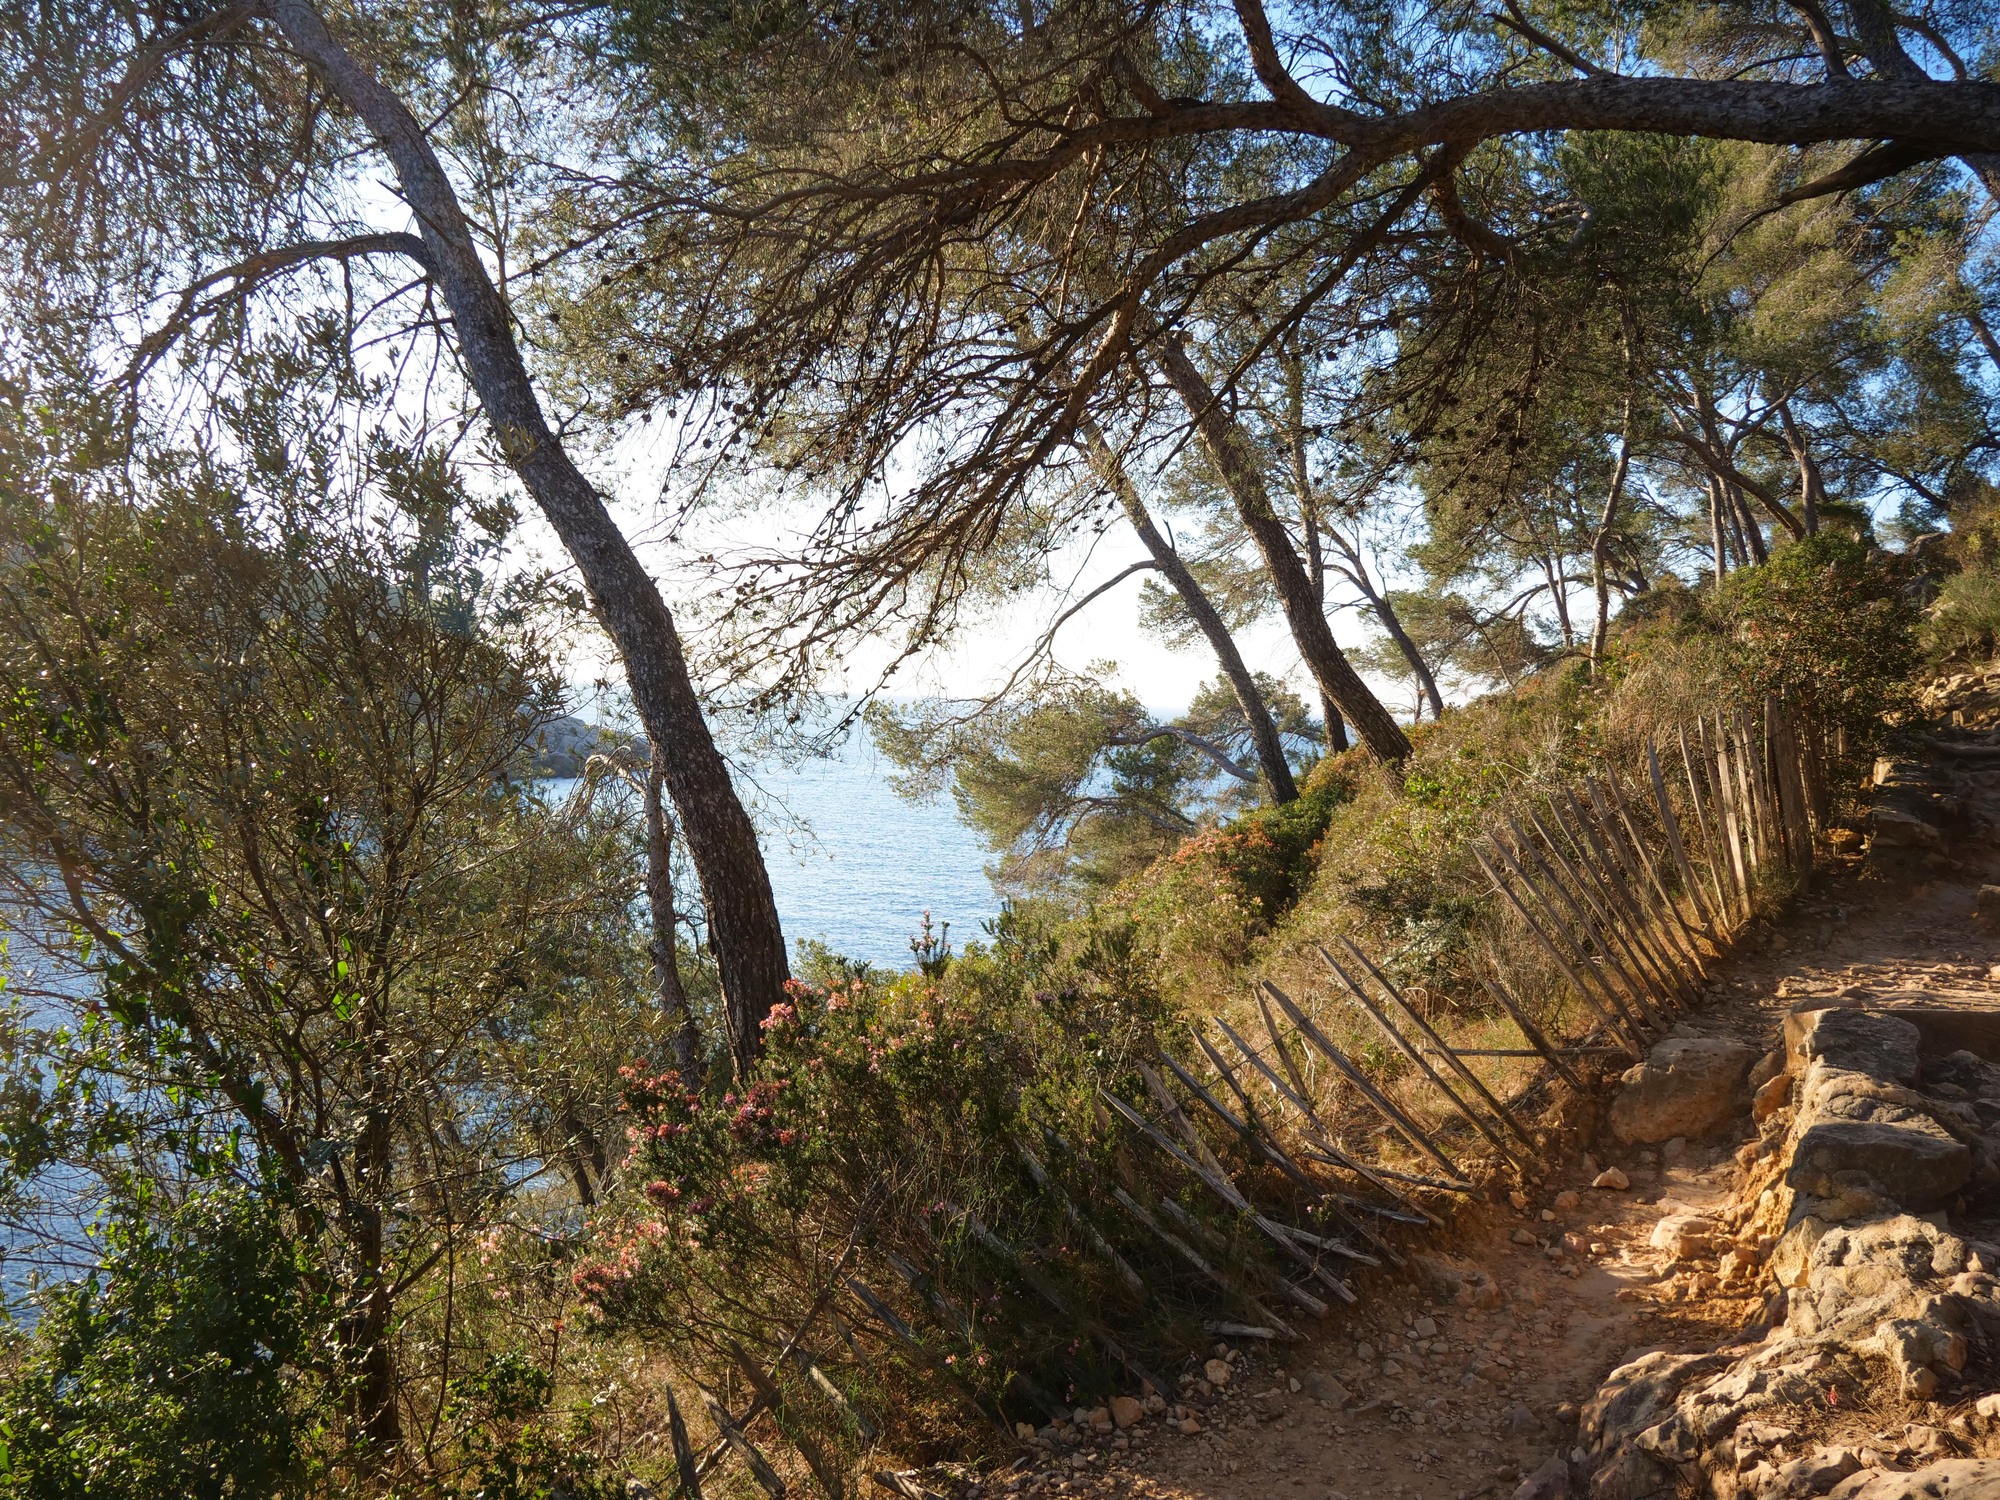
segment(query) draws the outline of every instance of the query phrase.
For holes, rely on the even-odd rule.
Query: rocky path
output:
[[[1042,1462],[987,1481],[988,1494],[1235,1500],[1511,1496],[1519,1489],[1557,1491],[1565,1480],[1542,1467],[1577,1443],[1577,1411],[1613,1369],[1648,1351],[1704,1351],[1763,1339],[1772,1314],[1771,1285],[1758,1266],[1770,1243],[1729,1243],[1674,1263],[1672,1217],[1720,1210],[1733,1196],[1760,1149],[1753,1121],[1737,1113],[1712,1138],[1622,1147],[1607,1128],[1526,1195],[1468,1208],[1406,1275],[1366,1282],[1361,1306],[1336,1315],[1315,1342],[1295,1349],[1217,1346],[1207,1369],[1182,1386],[1183,1402],[1128,1426],[1057,1441]],[[1920,845],[1886,861],[1858,858],[1824,876],[1762,943],[1751,942],[1716,976],[1708,1006],[1675,1032],[1676,1037],[1737,1042],[1761,1056],[1778,1046],[1784,1015],[1806,997],[1874,997],[1896,1002],[2000,1008],[2000,943],[1974,917],[1981,884],[2000,880],[2000,765],[1956,760],[1925,795],[1956,799],[1959,836],[1949,852]],[[1867,1393],[1845,1422],[1890,1467],[1953,1452],[1949,1411],[1887,1390]],[[1628,1181],[1624,1190],[1591,1186],[1611,1166]],[[1970,1402],[1959,1401],[1961,1439]]]

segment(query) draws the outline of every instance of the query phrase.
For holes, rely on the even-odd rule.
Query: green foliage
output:
[[[903,790],[921,796],[948,784],[961,816],[1001,858],[993,873],[1003,887],[1015,892],[1069,888],[1096,895],[1170,851],[1205,821],[1244,806],[1262,789],[1247,724],[1231,690],[1221,681],[1205,685],[1182,716],[1157,720],[1132,695],[1086,681],[1070,679],[1037,696],[954,714],[948,705],[930,704],[900,712],[880,703],[869,710],[869,725],[882,752],[900,767]],[[1298,750],[1309,748],[1317,728],[1292,690],[1267,678],[1258,684],[1280,730]]]
[[[1335,775],[1311,777],[1293,803],[1250,810],[1227,822],[1203,828],[1110,894],[1105,905],[1132,921],[1135,939],[1149,956],[1164,988],[1182,994],[1221,968],[1238,963],[1256,938],[1268,932],[1309,883],[1320,861],[1320,842],[1336,809],[1351,797],[1353,787]]]
[[[2000,646],[2000,572],[1977,566],[1949,576],[1926,611],[1922,634],[1927,649],[1936,659],[1986,658]]]
[[[1106,1391],[1121,1377],[975,1228],[975,1220],[1023,1247],[1068,1244],[1060,1211],[1024,1168],[1020,1145],[1040,1142],[1044,1125],[1089,1139],[1098,1084],[1131,1089],[1130,1058],[1148,1056],[1164,1011],[1130,988],[1115,924],[1055,924],[1016,910],[996,924],[992,944],[973,944],[938,982],[914,973],[823,986],[797,981],[765,1024],[767,1053],[757,1073],[716,1097],[696,1093],[672,1072],[629,1071],[625,1098],[632,1150],[624,1199],[602,1219],[573,1283],[605,1331],[630,1331],[667,1350],[684,1369],[728,1368],[730,1347],[771,1347],[772,1330],[798,1327],[819,1303],[829,1274],[856,1275],[897,1304],[916,1290],[895,1266],[942,1265],[931,1305],[909,1316],[926,1334],[856,1362],[816,1332],[814,1354],[897,1441],[921,1447],[960,1388],[1034,1416],[1012,1381],[1023,1370],[1047,1386]],[[1101,1259],[1042,1251],[1039,1275],[1056,1278],[1080,1307],[1127,1306],[1124,1293]],[[850,1455],[861,1447],[842,1410],[787,1366],[775,1373],[787,1386],[792,1419]],[[1132,1328],[1136,1348],[1152,1335]]]
[[[46,1295],[37,1322],[0,1387],[0,1495],[27,1500],[147,1500],[170,1493],[198,1500],[244,1500],[290,1492],[306,1477],[326,1386],[312,1367],[330,1354],[316,1343],[326,1320],[320,1279],[284,1229],[272,1200],[251,1192],[223,1188],[202,1194],[154,1221],[137,1212],[105,1225],[103,1263],[90,1277]]]
[[[1768,564],[1733,575],[1715,607],[1736,641],[1744,685],[1752,695],[1779,693],[1828,725],[1843,723],[1861,744],[1872,741],[1885,717],[1905,706],[1916,661],[1918,616],[1903,572],[1887,557],[1844,535],[1824,533],[1779,549]]]
[[[306,413],[279,404],[245,417],[246,468],[204,452],[148,453],[104,474],[32,462],[38,444],[61,445],[57,413],[14,406],[0,460],[0,790],[9,844],[0,877],[16,942],[7,977],[20,1009],[0,1036],[11,1071],[0,1120],[9,1195],[47,1223],[110,1201],[203,1203],[217,1181],[256,1180],[283,1197],[286,1230],[315,1271],[308,1304],[326,1347],[285,1375],[302,1407],[334,1414],[309,1432],[245,1421],[246,1444],[269,1431],[338,1476],[408,1461],[432,1488],[455,1482],[452,1441],[408,1445],[412,1413],[434,1422],[451,1379],[537,1336],[539,1321],[465,1283],[472,1242],[519,1220],[559,1224],[611,1171],[618,1064],[665,1050],[634,913],[642,849],[636,803],[594,785],[554,807],[519,778],[529,741],[560,703],[533,575],[505,587],[493,575],[504,509],[474,504],[438,456],[374,451],[355,461],[314,440]],[[118,1329],[198,1288],[149,1287],[151,1241],[135,1241],[104,1294],[152,1299],[117,1311]],[[96,1291],[46,1321],[98,1338]],[[80,1444],[118,1415],[110,1367],[103,1411],[70,1419]],[[162,1358],[192,1312],[160,1313]],[[188,1398],[214,1406],[201,1369],[186,1365]],[[25,1237],[10,1246],[30,1265],[41,1248]]]
[[[1986,484],[1961,497],[1952,517],[1952,530],[1947,540],[1949,561],[1954,567],[1927,608],[1920,632],[1925,649],[1935,659],[1986,658],[2000,648],[2000,492]]]
[[[590,1448],[591,1422],[587,1406],[563,1422],[550,1412],[557,1385],[549,1372],[535,1365],[517,1348],[492,1355],[483,1366],[454,1377],[448,1384],[445,1415],[459,1429],[460,1475],[450,1493],[471,1500],[607,1500],[624,1492]]]

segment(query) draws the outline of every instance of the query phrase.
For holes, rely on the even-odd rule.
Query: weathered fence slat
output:
[[[1472,1186],[1465,1174],[1416,1122],[1368,1079],[1364,1071],[1330,1040],[1310,1018],[1275,984],[1265,979],[1261,987],[1283,1011],[1299,1032],[1349,1080],[1363,1096],[1413,1147],[1439,1165],[1454,1183],[1456,1191],[1471,1192]]]
[[[1503,877],[1483,850],[1474,849],[1475,858],[1496,889],[1521,918],[1569,981],[1577,994],[1626,1045],[1635,1062],[1643,1054],[1637,1030],[1620,1005],[1593,982],[1585,980],[1581,971]],[[1503,861],[1512,862],[1504,849],[1495,842],[1494,848]]]
[[[1581,1080],[1538,1026],[1534,1024],[1501,981],[1481,976],[1480,981],[1487,992],[1507,1013],[1537,1053],[1541,1055],[1558,1075],[1573,1088],[1582,1089]]]
[[[1367,973],[1419,1034],[1422,1040],[1480,1100],[1496,1121],[1532,1154],[1536,1144],[1506,1107],[1444,1041],[1395,984],[1350,940],[1343,935],[1340,940],[1350,955]],[[1496,1140],[1504,1153],[1519,1164],[1527,1165]],[[1329,957],[1322,946],[1319,951],[1323,959]]]
[[[1422,1216],[1416,1222],[1436,1224],[1441,1221],[1405,1196],[1374,1167],[1346,1151],[1320,1117],[1306,1090],[1280,1080],[1261,1056],[1219,1016],[1214,1023],[1242,1056],[1267,1082],[1280,1097],[1300,1113],[1305,1137],[1318,1148],[1316,1156],[1321,1162],[1361,1176],[1411,1213]],[[1281,1045],[1277,1047],[1297,1084],[1298,1077]],[[1241,1097],[1242,1093],[1232,1074],[1224,1072]],[[1396,1216],[1394,1210],[1377,1210],[1378,1214]],[[1272,1023],[1265,1012],[1267,1028]]]
[[[1418,1069],[1451,1108],[1518,1168],[1523,1165],[1504,1136],[1475,1111],[1445,1080],[1417,1046],[1412,1044],[1377,1006],[1362,987],[1321,948],[1320,955],[1339,978],[1346,984],[1352,996],[1394,1048]]]

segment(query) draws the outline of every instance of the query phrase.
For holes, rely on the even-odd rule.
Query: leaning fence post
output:
[[[1732,926],[1731,906],[1719,818],[1711,816],[1713,792],[1705,766],[1705,756],[1698,758],[1689,744],[1685,725],[1677,727],[1676,732],[1690,794],[1690,805],[1696,821],[1715,905],[1715,924],[1711,940],[1719,953],[1728,941]]]
[[[1665,836],[1677,870],[1703,925],[1709,931],[1703,935],[1712,943],[1716,921],[1698,881],[1688,856],[1678,820],[1672,810],[1656,745],[1649,735],[1646,746],[1649,780]]]
[[[1276,1002],[1305,1038],[1325,1056],[1356,1088],[1363,1096],[1413,1147],[1436,1163],[1450,1176],[1457,1191],[1470,1191],[1471,1184],[1465,1173],[1432,1141],[1428,1134],[1368,1078],[1363,1070],[1338,1048],[1284,992],[1268,979],[1261,986]]]
[[[1320,956],[1342,981],[1391,1045],[1418,1069],[1452,1108],[1497,1150],[1518,1167],[1525,1166],[1505,1139],[1461,1098],[1423,1055],[1422,1050],[1411,1043],[1373,1002],[1362,987],[1337,964],[1324,948],[1319,948]]]
[[[1480,982],[1490,996],[1507,1012],[1523,1035],[1558,1075],[1574,1089],[1581,1090],[1583,1086],[1580,1077],[1573,1071],[1547,1036],[1527,1015],[1502,982],[1480,976]]]
[[[1343,935],[1340,940],[1354,958],[1366,971],[1461,1081],[1478,1095],[1495,1117],[1532,1153],[1536,1144],[1509,1111],[1410,1003],[1397,986],[1382,973],[1352,941]],[[1324,959],[1327,955],[1322,946],[1319,950]]]

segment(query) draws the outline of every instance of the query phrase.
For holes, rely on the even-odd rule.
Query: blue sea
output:
[[[848,957],[893,969],[911,966],[910,942],[927,910],[936,924],[949,923],[953,947],[983,936],[980,924],[996,916],[1000,904],[983,870],[990,856],[975,835],[958,821],[949,797],[917,804],[900,797],[888,782],[891,768],[877,753],[863,725],[833,757],[787,766],[762,766],[738,784],[756,811],[776,900],[788,940],[816,939]]]

